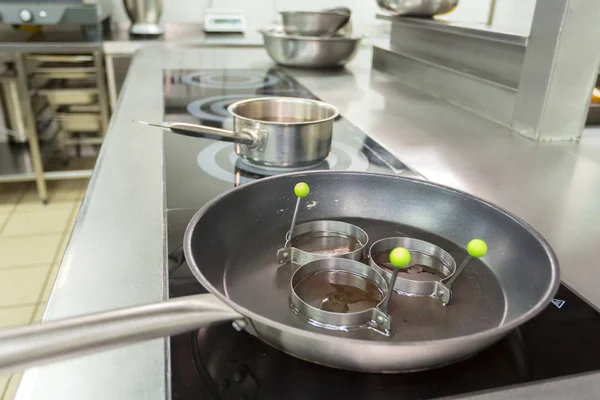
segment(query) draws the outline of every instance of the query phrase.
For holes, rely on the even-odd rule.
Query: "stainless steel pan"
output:
[[[0,331],[0,373],[40,363],[194,329],[207,325],[232,321],[235,328],[242,329],[280,350],[312,362],[344,369],[373,372],[405,372],[436,367],[464,359],[490,345],[543,310],[559,286],[559,268],[555,255],[542,237],[523,221],[486,202],[464,193],[431,183],[383,174],[321,171],[282,175],[253,182],[220,195],[197,212],[185,230],[184,251],[190,268],[199,281],[212,293],[167,301],[160,303],[9,330]],[[395,334],[389,338],[371,330],[333,331],[309,325],[291,311],[289,305],[291,268],[278,267],[275,254],[285,239],[295,202],[293,187],[300,180],[311,185],[311,193],[300,209],[298,221],[329,219],[342,220],[361,226],[373,242],[385,237],[405,235],[435,243],[459,261],[465,254],[464,246],[474,237],[485,238],[490,249],[483,259],[472,261],[453,285],[453,302],[445,308],[433,298],[393,295],[389,308]]]
[[[233,117],[233,131],[207,126],[183,123],[165,123],[157,124],[135,121],[171,130],[176,133],[188,136],[213,139],[236,143],[235,151],[243,160],[259,167],[298,168],[315,165],[324,161],[330,152],[334,119],[340,114],[336,108],[326,103],[311,99],[284,97],[264,97],[244,100],[233,103],[227,109]]]

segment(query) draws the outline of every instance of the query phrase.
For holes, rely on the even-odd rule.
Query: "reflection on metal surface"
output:
[[[280,78],[271,74],[258,73],[254,71],[246,70],[241,71],[231,70],[206,70],[192,73],[181,78],[182,82],[189,85],[210,88],[247,89],[253,89],[262,88],[275,85],[280,81]]]
[[[293,169],[274,171],[256,169],[250,169],[245,165],[239,165],[240,159],[234,151],[232,144],[221,142],[216,142],[207,146],[200,151],[196,158],[196,162],[200,169],[215,178],[228,183],[236,182],[235,173],[230,171],[229,164],[226,170],[217,160],[219,152],[226,151],[230,154],[227,159],[230,164],[239,167],[251,173],[267,176],[279,173],[293,172]],[[328,156],[324,164],[320,164],[314,169],[339,169],[340,161],[340,157],[351,160],[349,164],[345,163],[344,170],[363,171],[368,170],[369,165],[369,161],[365,155],[345,143],[334,142],[332,145],[332,151]]]
[[[202,120],[213,121],[223,123],[227,118],[231,118],[231,116],[227,110],[227,106],[235,101],[248,98],[248,94],[226,94],[228,95],[213,96],[199,99],[192,102],[187,106],[187,111],[194,116]],[[205,111],[206,107],[209,110]]]

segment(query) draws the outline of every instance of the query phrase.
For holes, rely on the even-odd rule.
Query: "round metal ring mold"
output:
[[[293,274],[290,281],[290,306],[293,312],[309,324],[327,329],[341,331],[349,331],[357,329],[372,329],[386,336],[391,336],[391,317],[379,309],[383,305],[388,289],[387,281],[379,272],[367,265],[354,260],[335,258],[327,258],[309,262],[298,268]],[[381,295],[381,299],[375,307],[355,312],[342,313],[323,310],[310,304],[299,295],[296,290],[297,285],[306,277],[323,272],[339,273],[340,280],[349,285],[356,284],[356,288],[361,283],[370,282],[378,289]]]
[[[411,265],[423,265],[432,268],[442,275],[441,279],[437,280],[414,280],[409,278],[407,274],[399,274],[396,280],[393,290],[402,294],[416,296],[431,296],[440,300],[449,299],[450,295],[450,291],[444,284],[456,271],[456,263],[453,257],[447,252],[438,246],[422,240],[406,237],[392,237],[379,240],[372,244],[369,250],[369,265],[389,280],[392,274],[390,270],[377,263],[374,257],[382,253],[389,254],[390,251],[396,247],[405,247],[411,254]]]
[[[303,223],[295,226],[292,240],[290,246],[282,248],[277,251],[277,259],[280,266],[291,262],[300,266],[309,262],[321,259],[347,259],[359,261],[363,259],[365,254],[365,250],[369,239],[367,233],[358,226],[345,222],[330,220],[320,220]],[[319,232],[324,234],[314,240],[320,239],[325,240],[338,236],[346,236],[354,239],[360,244],[357,248],[349,252],[329,254],[322,252],[314,252],[306,251],[300,248],[294,247],[294,240],[304,235],[310,234],[312,232]],[[289,240],[289,230],[286,235],[286,242]]]

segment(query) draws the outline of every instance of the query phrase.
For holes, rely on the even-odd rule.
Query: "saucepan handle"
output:
[[[244,131],[240,133],[223,129],[202,125],[183,123],[172,123],[170,126],[171,131],[178,134],[199,138],[205,138],[228,142],[232,142],[246,145],[250,147],[256,146],[258,140],[253,132],[249,131]]]
[[[245,318],[211,294],[204,294],[174,299],[159,303],[139,306],[33,325],[8,329],[0,331],[0,375],[16,371],[27,367],[91,353],[141,341],[178,334],[225,321]]]

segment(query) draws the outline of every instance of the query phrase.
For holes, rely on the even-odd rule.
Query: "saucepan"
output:
[[[184,123],[163,123],[159,124],[137,121],[146,124],[170,130],[175,133],[187,136],[213,139],[236,143],[235,151],[244,161],[259,167],[292,168],[302,168],[316,165],[324,161],[330,153],[334,119],[340,114],[333,105],[312,99],[285,97],[262,97],[247,99],[233,103],[227,109],[233,117],[233,131],[207,126]]]
[[[183,247],[189,267],[198,280],[211,293],[169,300],[164,302],[0,331],[0,373],[135,342],[175,334],[213,324],[232,322],[235,329],[244,330],[281,351],[311,362],[341,369],[381,373],[404,372],[433,368],[462,360],[492,344],[539,313],[549,304],[559,285],[559,266],[555,255],[544,239],[526,223],[506,211],[468,194],[436,184],[392,175],[363,172],[316,171],[281,175],[262,179],[231,190],[215,198],[196,213],[186,229]],[[373,242],[402,233],[438,245],[458,260],[466,255],[465,246],[474,237],[484,237],[490,248],[483,258],[471,261],[453,285],[453,300],[447,307],[427,296],[406,296],[393,292],[387,309],[392,321],[393,334],[383,335],[370,329],[332,330],[309,324],[292,311],[290,305],[290,280],[296,270],[291,263],[281,267],[276,260],[276,251],[284,242],[296,201],[293,188],[300,181],[309,183],[311,191],[298,208],[297,221],[338,220],[361,226]],[[359,261],[343,260],[347,265]]]

